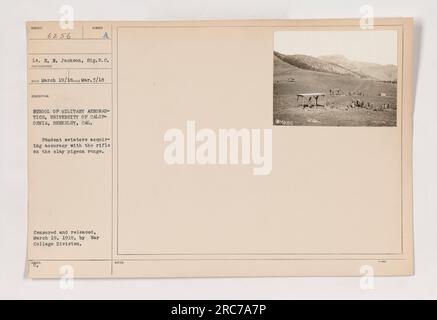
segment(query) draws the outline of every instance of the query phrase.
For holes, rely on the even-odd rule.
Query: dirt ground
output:
[[[275,97],[274,123],[276,125],[309,126],[396,126],[396,108],[391,108],[380,111],[376,111],[363,108],[351,108],[347,106],[354,97],[349,96],[341,97],[336,96],[332,97],[328,96],[326,107],[313,105],[304,108],[296,103],[296,96],[285,95],[281,96],[279,95]],[[375,105],[384,103],[394,105],[393,99],[385,97],[377,97],[384,98],[377,102],[373,102]],[[323,98],[319,98],[319,104],[324,104]]]

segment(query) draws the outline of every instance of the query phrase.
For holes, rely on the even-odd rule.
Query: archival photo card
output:
[[[27,276],[31,278],[122,278],[312,276],[404,276],[414,274],[412,184],[413,22],[411,18],[375,19],[374,30],[362,30],[358,19],[232,21],[77,21],[68,33],[55,21],[32,21],[27,23],[28,159],[29,202]]]

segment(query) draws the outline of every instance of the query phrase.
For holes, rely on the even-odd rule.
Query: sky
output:
[[[362,31],[283,31],[275,32],[274,50],[284,54],[302,54],[316,57],[324,55],[339,54],[343,55],[352,60],[366,62],[370,62],[382,64],[392,64],[397,65],[397,35],[395,30],[364,30]]]

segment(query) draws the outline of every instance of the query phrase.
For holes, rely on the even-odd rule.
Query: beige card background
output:
[[[275,31],[298,30],[360,30],[357,20],[257,21],[173,22],[76,22],[77,40],[60,43],[37,37],[57,28],[57,23],[28,22],[28,53],[81,52],[111,54],[111,69],[99,71],[106,73],[107,85],[51,86],[29,85],[29,109],[39,104],[31,98],[32,94],[50,92],[50,105],[107,105],[112,111],[111,121],[89,129],[39,128],[29,125],[29,145],[45,136],[99,135],[112,137],[112,149],[102,156],[56,157],[29,154],[29,277],[58,277],[60,266],[71,265],[78,277],[219,276],[337,275],[360,275],[363,266],[372,266],[377,275],[407,275],[413,272],[411,181],[411,101],[412,19],[382,19],[376,21],[376,29],[398,30],[398,127],[272,127],[273,35]],[[169,128],[185,129],[187,120],[195,120],[197,128],[264,128],[273,130],[273,170],[269,176],[254,176],[250,165],[205,166],[193,165],[169,166],[163,161],[164,133]],[[34,247],[32,239],[34,230],[93,229],[102,238],[78,248]],[[101,24],[111,37],[105,41],[97,40],[91,30]],[[39,71],[29,69],[29,78]],[[30,28],[36,25],[42,27],[35,32]]]

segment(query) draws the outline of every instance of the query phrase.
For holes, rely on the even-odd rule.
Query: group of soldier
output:
[[[349,92],[348,95],[351,96],[353,95],[364,96],[364,93],[361,91],[351,91],[353,92]]]
[[[363,108],[374,111],[381,111],[386,110],[390,108],[390,104],[386,103],[387,104],[375,105],[372,103],[368,102],[366,103],[365,101],[358,99],[353,99],[351,104],[350,104],[346,107],[351,108]]]

